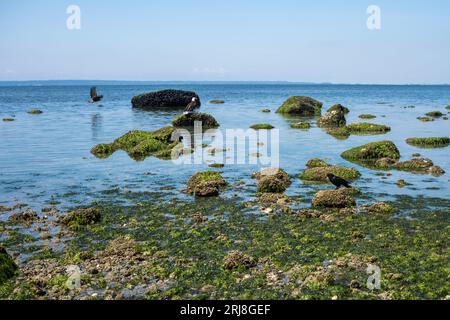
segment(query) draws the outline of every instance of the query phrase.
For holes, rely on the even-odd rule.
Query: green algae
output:
[[[406,143],[413,146],[421,148],[439,148],[446,147],[450,145],[450,138],[446,137],[428,137],[426,138],[410,138],[406,139]]]
[[[17,266],[14,261],[8,254],[4,248],[0,246],[0,285],[2,284],[15,275],[17,268]]]

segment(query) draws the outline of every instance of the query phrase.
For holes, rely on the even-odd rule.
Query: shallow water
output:
[[[299,175],[308,160],[314,157],[325,158],[329,163],[355,167],[362,172],[362,178],[353,184],[374,199],[389,200],[395,195],[424,196],[449,198],[450,192],[449,180],[450,166],[449,148],[419,149],[405,144],[407,137],[450,136],[450,122],[440,119],[425,124],[415,118],[435,109],[446,114],[445,106],[450,105],[450,86],[390,86],[267,84],[192,84],[128,85],[112,85],[98,86],[98,91],[106,97],[101,104],[88,104],[89,86],[24,86],[0,87],[0,118],[15,116],[15,122],[0,122],[0,204],[7,205],[20,201],[39,208],[57,200],[64,207],[88,204],[95,200],[128,201],[135,192],[144,192],[143,197],[151,198],[151,192],[159,192],[161,187],[172,187],[176,189],[164,191],[168,197],[186,197],[180,191],[193,173],[207,168],[207,164],[197,165],[180,165],[150,157],[138,163],[121,151],[104,160],[95,158],[89,151],[97,143],[108,143],[130,130],[153,130],[169,124],[180,111],[142,111],[131,108],[130,100],[134,95],[155,90],[171,88],[196,91],[202,99],[201,111],[213,115],[221,125],[221,129],[246,129],[255,123],[270,123],[280,130],[280,166],[293,176]],[[324,102],[324,111],[333,104],[340,103],[350,108],[351,112],[347,116],[347,123],[367,121],[392,126],[392,131],[386,135],[352,136],[347,140],[337,140],[312,123],[313,127],[307,131],[290,128],[290,123],[295,120],[273,112],[290,95],[307,95]],[[382,177],[377,172],[349,163],[339,156],[344,150],[369,142],[392,139],[400,150],[403,160],[410,159],[412,154],[417,152],[431,159],[446,171],[446,175],[437,177],[392,171],[392,176]],[[222,169],[224,177],[231,183],[243,180],[248,183],[238,190],[230,189],[222,197],[231,197],[235,193],[244,198],[254,197],[256,186],[250,175],[258,169],[258,165],[228,165]],[[287,194],[304,198],[307,206],[312,192],[325,186],[307,185],[296,179]],[[357,115],[370,112],[378,117],[373,120],[360,120]],[[413,185],[401,189],[395,184],[398,179],[404,179]],[[45,112],[41,115],[30,115],[26,112],[34,107]],[[207,104],[210,99],[222,99],[227,102],[222,105]],[[261,108],[270,108],[272,113],[261,113]],[[404,108],[413,104],[416,108]]]

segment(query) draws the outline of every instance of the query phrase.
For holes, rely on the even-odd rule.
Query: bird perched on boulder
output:
[[[189,103],[185,109],[184,114],[192,113],[195,109],[196,108],[198,107],[198,101],[196,97],[193,97],[191,102]]]
[[[90,91],[90,95],[92,102],[98,102],[102,100],[103,99],[103,95],[98,96],[97,93],[96,87],[91,87]]]
[[[328,173],[327,176],[330,182],[335,186],[336,186],[336,189],[338,189],[342,187],[351,188],[351,186],[349,182],[342,178],[334,175],[335,174]]]

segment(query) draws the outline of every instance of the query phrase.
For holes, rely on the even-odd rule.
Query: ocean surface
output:
[[[441,118],[431,122],[421,122],[415,118],[435,109],[447,114],[445,106],[450,105],[450,86],[400,86],[280,84],[160,83],[161,84],[97,85],[98,92],[106,97],[100,104],[88,103],[90,84],[64,85],[20,85],[0,86],[0,118],[15,117],[13,122],[0,122],[0,206],[23,202],[38,209],[57,202],[62,209],[80,205],[88,205],[93,201],[114,201],[118,203],[153,200],[152,193],[162,193],[169,197],[191,198],[181,192],[192,173],[208,168],[208,163],[178,165],[172,162],[149,157],[143,161],[135,161],[120,150],[107,159],[98,159],[89,152],[97,143],[108,143],[131,130],[154,130],[170,124],[180,110],[143,111],[131,107],[131,98],[138,94],[168,88],[196,91],[202,99],[201,111],[213,115],[221,125],[220,129],[247,129],[253,124],[268,123],[280,130],[280,166],[296,179],[286,194],[300,198],[303,206],[308,206],[313,192],[330,186],[304,184],[297,177],[309,159],[319,157],[332,164],[354,167],[361,171],[362,177],[353,184],[367,195],[367,200],[392,200],[396,196],[431,197],[450,198],[450,148],[420,149],[407,145],[405,139],[411,137],[450,136],[450,122]],[[347,123],[366,121],[390,126],[393,130],[385,135],[353,136],[346,140],[337,140],[316,126],[316,119],[309,119],[313,127],[307,131],[290,128],[290,124],[301,119],[287,118],[274,112],[291,95],[310,96],[324,103],[324,113],[332,104],[340,103],[352,110],[347,116]],[[391,139],[398,147],[404,160],[410,159],[414,152],[431,159],[448,173],[440,177],[396,171],[384,172],[370,170],[348,162],[339,156],[344,150],[370,142]],[[251,199],[255,196],[256,185],[250,174],[263,166],[256,164],[226,165],[221,171],[230,184],[240,181],[246,182],[239,189],[229,188],[221,197]],[[372,113],[378,117],[372,120],[360,120],[358,114]],[[395,184],[398,179],[404,179],[412,185],[401,189]],[[43,111],[42,115],[31,115],[26,112],[35,107]],[[213,99],[225,100],[225,104],[215,105],[207,103]],[[264,108],[272,109],[271,113],[259,112]]]

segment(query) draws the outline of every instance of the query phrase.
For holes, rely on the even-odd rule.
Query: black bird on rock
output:
[[[102,100],[103,99],[103,95],[98,96],[97,93],[96,87],[91,87],[90,91],[90,95],[92,102],[98,102]]]
[[[327,176],[329,180],[332,184],[336,186],[336,189],[338,189],[342,187],[351,188],[351,186],[349,182],[342,178],[334,175],[335,174],[328,173]]]

